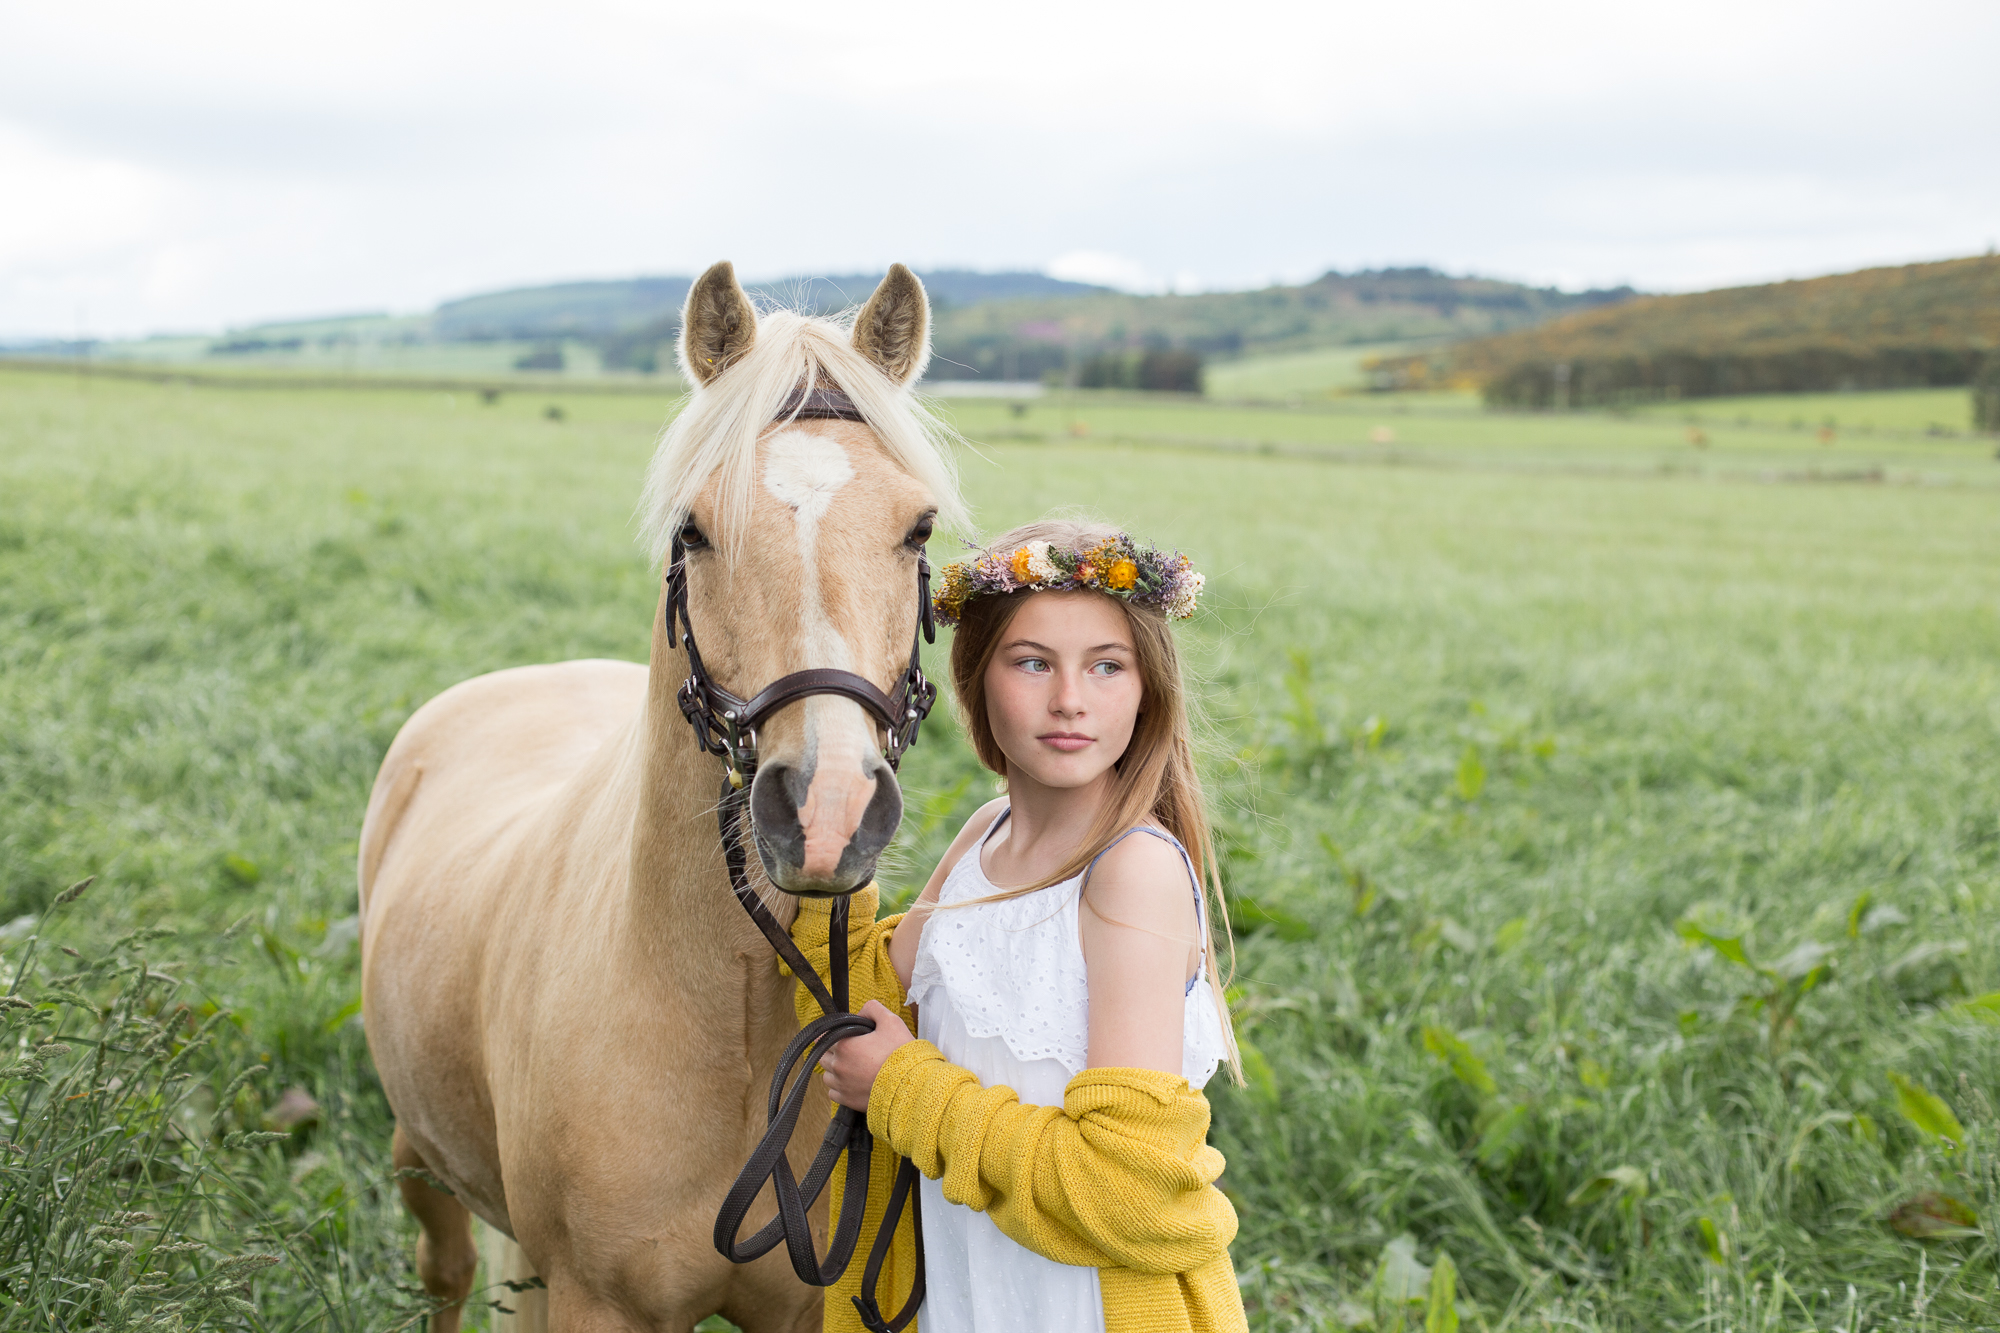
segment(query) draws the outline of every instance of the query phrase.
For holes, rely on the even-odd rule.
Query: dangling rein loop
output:
[[[686,651],[691,674],[678,691],[678,703],[704,749],[728,765],[718,804],[718,829],[733,894],[793,974],[819,1004],[823,1016],[804,1026],[780,1056],[767,1099],[767,1129],[722,1203],[713,1233],[717,1250],[735,1264],[753,1261],[784,1242],[796,1275],[811,1286],[829,1287],[842,1276],[855,1254],[866,1204],[874,1139],[862,1112],[839,1108],[802,1182],[793,1175],[786,1152],[802,1108],[810,1074],[828,1049],[842,1039],[875,1030],[874,1021],[849,1013],[848,897],[837,898],[830,912],[828,980],[824,983],[750,884],[741,828],[757,764],[756,733],[763,720],[788,704],[813,695],[834,694],[852,699],[883,726],[885,759],[895,768],[936,700],[937,689],[921,671],[921,643],[935,641],[929,564],[918,555],[919,621],[908,664],[892,696],[853,672],[817,667],[783,676],[746,701],[714,684],[702,662],[689,616],[685,548],[677,535],[672,543],[667,579],[667,631]],[[869,1333],[900,1333],[914,1318],[925,1296],[921,1223],[914,1162],[902,1161],[854,1303]],[[916,1235],[916,1266],[910,1299],[892,1319],[883,1317],[874,1290],[907,1201]],[[841,1210],[823,1264],[815,1253],[807,1211],[819,1198],[844,1152],[847,1158]],[[861,421],[861,415],[838,389],[819,389],[808,395],[796,392],[779,415]],[[745,1218],[767,1179],[774,1187],[778,1215],[745,1242],[737,1240]]]
[[[763,1256],[783,1240],[796,1275],[810,1285],[829,1287],[843,1275],[857,1248],[866,1203],[874,1140],[863,1113],[839,1107],[802,1182],[793,1175],[786,1151],[798,1121],[811,1072],[827,1049],[842,1039],[875,1030],[875,1021],[846,1012],[849,999],[847,940],[849,898],[836,899],[829,915],[829,977],[825,984],[749,884],[746,853],[741,842],[741,813],[748,791],[724,783],[718,811],[721,836],[734,894],[797,978],[821,1006],[824,1015],[803,1027],[778,1059],[767,1101],[767,1129],[722,1203],[713,1234],[717,1250],[734,1263],[746,1263]],[[920,1208],[915,1191],[916,1166],[906,1158],[901,1164],[854,1302],[869,1333],[902,1333],[925,1299]],[[911,1294],[903,1309],[890,1319],[881,1314],[875,1288],[907,1199],[916,1236],[917,1262]],[[829,1181],[843,1151],[847,1157],[840,1213],[823,1263],[816,1257],[807,1213]],[[773,1184],[778,1214],[747,1241],[737,1242],[744,1219],[767,1179]]]

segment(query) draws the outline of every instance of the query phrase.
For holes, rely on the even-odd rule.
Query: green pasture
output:
[[[1420,340],[1322,348],[1299,352],[1269,354],[1210,362],[1204,369],[1205,394],[1221,400],[1283,402],[1325,397],[1367,389],[1366,363],[1373,358],[1411,354],[1429,344]]]
[[[1080,395],[1028,405],[956,400],[968,490],[987,528],[1079,503],[1192,553],[1210,576],[1207,610],[1184,633],[1207,713],[1208,768],[1236,924],[1236,1000],[1250,1083],[1209,1088],[1242,1231],[1233,1249],[1255,1329],[1950,1329],[2000,1326],[2000,1112],[2000,528],[1993,442],[1883,431],[1824,444],[1778,417],[1714,423],[1697,446],[1674,414],[1498,416],[1455,402],[1344,400],[1293,410]],[[669,397],[569,394],[210,388],[0,371],[0,961],[17,999],[0,1009],[16,1063],[0,1068],[0,1328],[170,1326],[174,1302],[190,1327],[396,1329],[422,1317],[387,1161],[389,1119],[358,1028],[352,856],[369,781],[395,729],[424,699],[467,676],[527,661],[644,654],[657,585],[633,539],[637,485]],[[961,817],[993,791],[942,712],[905,765],[910,812],[889,891],[910,893]]]
[[[1757,395],[1656,404],[1633,410],[1636,416],[1747,427],[1775,427],[1817,433],[1822,427],[1834,430],[1836,438],[1881,432],[1963,435],[1971,430],[1971,394],[1966,388],[1950,388],[1870,392]]]
[[[1023,402],[971,398],[946,400],[944,410],[968,435],[984,445],[1039,445],[1063,449],[1103,447],[1409,468],[1422,470],[1680,477],[1719,482],[1875,482],[1990,487],[2000,485],[1994,438],[1964,434],[1965,391],[1917,391],[1914,406],[1881,410],[1884,418],[1906,422],[1941,415],[1950,404],[1939,396],[1957,393],[1959,432],[1935,436],[1918,427],[1835,433],[1831,442],[1769,414],[1768,399],[1706,401],[1679,411],[1540,413],[1482,411],[1474,394],[1360,395],[1286,408],[1161,395],[1069,392]]]
[[[366,321],[325,321],[276,326],[235,335],[241,339],[261,338],[274,345],[226,353],[210,351],[222,339],[166,336],[105,345],[92,355],[114,367],[123,364],[172,366],[209,372],[306,372],[323,376],[360,375],[453,376],[484,379],[513,376],[516,361],[543,345],[529,340],[439,341],[405,339],[400,329],[390,328],[384,337],[372,337]],[[601,352],[594,344],[569,338],[560,344],[566,361],[563,374],[589,380],[604,375]],[[297,348],[278,345],[295,335],[303,341]],[[672,380],[660,388],[664,392],[678,387]],[[347,325],[358,326],[359,337],[347,329]],[[378,322],[393,326],[401,322],[385,319]]]

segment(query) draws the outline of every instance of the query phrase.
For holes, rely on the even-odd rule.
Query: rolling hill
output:
[[[673,336],[692,276],[670,276],[556,284],[481,294],[442,303],[432,317],[431,335],[442,341],[509,339],[597,338],[648,333],[654,341]],[[984,273],[964,270],[936,270],[919,274],[939,310],[989,301],[1036,296],[1076,296],[1106,290],[1027,272]],[[753,297],[788,306],[837,311],[864,300],[883,277],[881,273],[796,277],[746,286]]]
[[[1989,255],[1685,295],[1647,297],[1604,308],[1577,312],[1535,327],[1467,341],[1433,353],[1384,361],[1377,368],[1385,384],[1401,387],[1447,382],[1476,384],[1494,405],[1541,407],[1734,394],[1965,385],[2000,347],[2000,257]]]
[[[1185,350],[1209,358],[1389,341],[1475,335],[1533,324],[1574,310],[1621,302],[1634,295],[1629,288],[1571,293],[1480,277],[1455,277],[1424,267],[1326,274],[1310,283],[1242,292],[1147,296],[1111,292],[997,302],[942,312],[937,321],[932,378],[1032,379],[1068,373],[1096,358],[1137,349]]]
[[[1311,282],[1244,292],[1138,296],[1032,273],[935,270],[920,274],[933,300],[935,352],[930,379],[1066,380],[1083,385],[1194,388],[1207,359],[1491,334],[1630,299],[1630,288],[1572,293],[1487,278],[1449,275],[1423,266],[1348,273],[1330,272]],[[231,365],[295,369],[492,373],[502,368],[561,373],[668,372],[689,276],[657,276],[533,286],[479,294],[444,302],[429,314],[371,314],[259,324],[215,338],[189,335],[83,347],[23,345],[14,354],[77,355],[184,363],[226,359]],[[788,278],[749,286],[760,302],[831,313],[860,303],[881,279],[876,273]]]

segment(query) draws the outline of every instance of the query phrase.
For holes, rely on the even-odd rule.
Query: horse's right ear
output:
[[[685,375],[698,385],[705,385],[750,349],[756,337],[756,312],[735,278],[732,263],[725,261],[713,265],[696,280],[689,292],[683,314],[682,331],[678,350],[680,364]]]

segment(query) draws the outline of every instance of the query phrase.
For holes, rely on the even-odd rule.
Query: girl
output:
[[[1247,1326],[1227,1250],[1237,1219],[1213,1182],[1224,1163],[1205,1143],[1209,1109],[1199,1090],[1224,1060],[1241,1076],[1209,946],[1203,887],[1219,888],[1169,620],[1191,615],[1202,580],[1184,557],[1143,548],[1106,527],[1047,520],[1008,532],[976,557],[943,570],[934,609],[957,628],[950,669],[966,731],[981,762],[1004,778],[1006,793],[967,821],[908,915],[874,922],[874,889],[856,895],[849,941],[853,991],[876,1030],[838,1043],[820,1063],[832,1099],[865,1112],[876,1136],[918,1165],[927,1288],[919,1319],[923,1333],[1123,1333],[1127,1330],[1235,1330]],[[829,941],[826,905],[804,903],[793,936],[822,969]],[[857,1329],[854,1264],[826,1302],[826,1329]],[[906,1245],[882,1281],[883,1308],[897,1309],[912,1277]],[[861,1254],[871,1244],[892,1162],[878,1154]],[[801,987],[801,1019],[818,1013]]]

